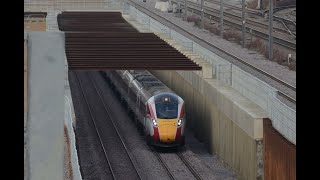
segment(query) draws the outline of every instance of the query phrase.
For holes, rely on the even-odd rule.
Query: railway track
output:
[[[276,86],[276,89],[282,89],[277,92],[286,99],[295,104],[296,102],[295,97],[296,87],[280,79],[253,65],[227,51],[201,38],[200,38],[186,30],[178,26],[166,18],[159,15],[151,10],[146,8],[138,3],[135,2],[131,0],[129,0],[129,2],[142,11],[155,19],[159,20],[159,22],[163,22],[164,24],[165,25],[174,27],[175,30],[179,30],[182,34],[186,34],[190,39],[195,41],[199,41],[205,44],[206,45],[214,48],[220,52],[230,57],[236,61],[234,62],[237,62],[244,65],[257,72],[261,75],[270,80],[276,83],[277,84],[272,86]],[[286,92],[288,91],[292,92],[290,93]],[[294,94],[295,95],[290,95],[290,94]],[[262,80],[265,81],[267,80]]]
[[[243,9],[236,6],[230,5],[225,3],[224,6],[226,8],[224,11],[224,16],[227,16],[236,20],[241,23],[242,22],[242,18],[241,14]],[[267,23],[261,22],[247,17],[246,19],[246,23],[251,25],[255,26],[268,30],[269,24]],[[211,10],[219,16],[220,14],[220,9],[215,9],[209,6],[210,7],[206,6],[206,4],[207,2],[216,4],[217,5],[220,7],[220,2],[207,0],[204,4],[206,9],[209,10]],[[262,13],[263,14],[264,13],[260,11],[255,11],[251,9],[245,9],[246,13],[251,14],[257,15],[258,14],[259,17],[263,17],[264,16],[260,14]],[[273,29],[279,32],[286,33],[288,33],[287,29],[285,29],[278,27],[274,26]],[[229,9],[234,10],[240,11],[238,12],[240,13],[229,12],[227,8],[231,8]],[[276,19],[276,15],[274,15],[274,19],[280,21],[278,22],[282,22],[280,20]],[[198,3],[193,3],[195,4],[197,4]],[[293,32],[294,34],[296,33],[294,32]],[[192,3],[194,2],[190,2]],[[260,12],[258,13],[256,12]]]
[[[202,180],[202,177],[200,175],[191,165],[186,159],[185,156],[181,155],[183,154],[179,152],[177,152],[178,157],[180,158],[192,173],[197,180]]]
[[[170,179],[174,180],[178,180],[177,179],[174,175],[174,174],[171,169],[164,160],[161,156],[161,154],[156,150],[152,148],[151,149],[153,153],[154,153],[158,160],[161,164],[166,170],[168,175],[169,175]],[[178,153],[175,153],[183,163],[188,169],[192,175],[193,175],[195,179],[200,180],[204,179],[200,176],[200,175],[192,166],[185,158],[180,152],[176,152]]]
[[[160,155],[156,150],[152,150],[155,155],[160,163],[166,170],[168,175],[169,175],[170,179],[175,180],[177,180],[173,174],[170,170],[170,169],[167,165],[163,160]]]
[[[93,81],[90,74],[85,71],[87,78],[80,78],[77,71],[75,72],[75,76],[77,80],[79,86],[81,90],[82,95],[85,101],[89,111],[90,116],[98,137],[101,145],[104,152],[105,157],[108,163],[108,166],[111,173],[113,179],[123,179],[123,176],[132,178],[137,179],[142,179],[140,173],[129,152],[123,140],[123,139],[114,123],[112,118],[101,96],[97,87]],[[99,131],[99,126],[102,126],[96,122],[100,114],[96,112],[99,110],[104,110],[107,116],[102,118],[104,121],[102,122],[108,123],[109,126],[103,126],[104,131]],[[121,161],[121,167],[111,160],[115,155],[114,151],[125,152],[126,156],[122,153],[121,156],[117,156],[117,161]],[[124,169],[123,164],[125,160],[127,162],[125,168],[129,168],[125,171],[129,174],[123,174],[120,170]],[[112,144],[114,147],[116,142],[119,148],[112,150],[109,146],[105,146],[105,144]],[[91,83],[92,86],[84,86],[83,82]],[[89,94],[91,98],[91,104],[89,99],[88,99]],[[117,140],[113,139],[116,134]],[[91,89],[91,93],[87,91]],[[92,105],[96,108],[91,108]],[[107,136],[112,134],[114,136]],[[85,88],[88,88],[86,91]],[[109,132],[108,134],[105,132]]]
[[[263,17],[265,12],[265,11],[250,9],[246,9],[246,12],[251,14],[256,15]],[[223,5],[224,7],[240,11],[242,11],[242,8],[232,5],[225,3]],[[220,6],[220,1],[210,0],[206,0],[206,1]]]
[[[268,30],[268,24],[257,21],[247,18],[246,19],[247,24],[246,27],[246,32],[263,39],[267,41],[269,37]],[[239,15],[230,13],[226,11],[224,13],[224,24],[234,28],[238,30],[242,30],[242,17]],[[275,43],[282,46],[294,51],[296,50],[296,43],[279,37],[280,36],[274,35],[273,34],[274,42]],[[208,18],[208,19],[211,18],[217,22],[220,22],[220,11],[206,6],[204,6],[204,16]],[[193,2],[187,1],[187,4],[188,10],[194,12],[199,15],[201,14],[201,5],[198,4]],[[288,29],[284,29],[276,27],[272,27],[277,31],[283,33],[288,33]],[[177,0],[173,0],[172,2],[177,3]],[[179,5],[184,8],[184,4]],[[291,32],[291,34],[289,33],[290,35],[295,33]]]
[[[258,16],[263,17],[266,15],[268,16],[268,11],[270,10],[256,10],[248,8],[246,9],[246,13]],[[274,20],[279,21],[281,24],[281,21],[286,21],[284,22],[289,23],[295,25],[297,24],[295,22],[288,19],[282,18],[275,15],[274,16]],[[273,10],[274,13],[278,11],[283,10],[289,8],[294,8],[297,6],[293,5],[288,5],[290,6],[285,6],[275,7]],[[242,8],[232,5],[225,3],[224,2],[224,7],[239,11],[240,13],[242,12]],[[206,0],[206,2],[209,2],[217,5],[220,6],[220,1],[210,0]],[[274,28],[276,28],[275,26]]]

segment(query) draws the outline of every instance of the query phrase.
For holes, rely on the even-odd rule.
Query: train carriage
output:
[[[139,123],[143,126],[144,132],[147,138],[147,143],[150,145],[165,147],[182,146],[184,145],[185,139],[184,135],[185,121],[184,100],[176,94],[149,72],[144,70],[135,71],[119,70],[114,71],[104,71],[104,72],[115,86],[128,105],[135,114]]]

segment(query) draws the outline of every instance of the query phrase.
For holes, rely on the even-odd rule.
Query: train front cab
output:
[[[184,132],[185,123],[184,110],[184,103],[182,99],[175,95],[171,93],[164,93],[157,95],[152,98],[147,102],[146,107],[145,118],[146,122],[145,127],[149,129],[147,137],[147,143],[150,145],[164,147],[169,147],[184,146],[185,141]]]

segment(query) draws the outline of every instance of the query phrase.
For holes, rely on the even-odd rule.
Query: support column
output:
[[[223,26],[223,22],[224,24],[223,20],[224,16],[223,18],[223,0],[220,0],[220,37],[223,38],[223,30],[224,32]]]
[[[246,9],[245,4],[245,0],[242,0],[242,45],[244,49],[245,47],[246,40],[245,33],[246,35],[246,30],[245,23],[246,25],[245,11],[245,7]]]
[[[201,26],[200,24],[201,27],[199,28],[203,29],[204,27],[204,4],[203,6],[204,0],[201,0]]]
[[[268,47],[269,55],[269,59],[270,61],[273,57],[273,0],[269,0],[269,42]]]

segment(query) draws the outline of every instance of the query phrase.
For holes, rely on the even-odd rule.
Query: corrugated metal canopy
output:
[[[65,44],[66,54],[70,70],[94,70],[117,69],[127,69],[182,70],[201,70],[201,67],[195,63],[154,34],[152,33],[140,33],[123,18],[120,12],[64,12],[58,15],[58,23],[60,31],[65,31]]]

